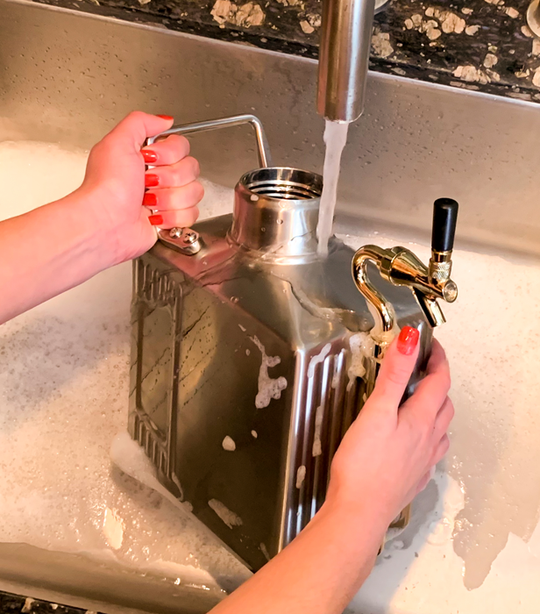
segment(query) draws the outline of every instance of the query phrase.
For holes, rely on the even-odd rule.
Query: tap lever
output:
[[[453,302],[457,297],[457,286],[451,281],[452,255],[459,206],[455,200],[447,198],[440,198],[434,202],[431,255],[428,268],[428,280],[431,285],[440,289],[444,299],[448,302]]]
[[[431,244],[433,252],[448,252],[453,250],[458,211],[458,204],[455,200],[448,198],[441,198],[436,200],[434,204],[433,216],[432,237]]]
[[[450,277],[452,265],[451,258],[457,219],[458,203],[450,199],[438,199],[434,205],[431,259],[427,267],[411,250],[400,246],[386,249],[371,245],[365,246],[357,251],[353,259],[353,277],[358,288],[367,300],[376,310],[383,324],[383,330],[391,330],[394,321],[386,323],[389,303],[371,283],[367,274],[367,260],[376,265],[382,277],[394,285],[407,287],[412,291],[430,326],[435,327],[445,323],[445,317],[436,299],[452,303],[458,298],[458,287]]]

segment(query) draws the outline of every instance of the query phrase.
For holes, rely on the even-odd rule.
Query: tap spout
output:
[[[319,58],[318,97],[318,113],[327,119],[339,122],[353,122],[363,113],[373,22],[376,0],[323,0],[323,9]]]

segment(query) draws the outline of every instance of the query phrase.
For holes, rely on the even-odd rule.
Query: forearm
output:
[[[373,566],[385,529],[384,520],[365,513],[325,505],[303,532],[286,548],[248,581],[214,609],[212,614],[290,614],[340,614],[368,576]]]
[[[36,209],[26,214],[0,222],[0,324],[82,282],[109,266],[99,246],[103,241],[103,231],[95,221],[82,214],[81,200],[86,197],[77,192],[63,199]]]

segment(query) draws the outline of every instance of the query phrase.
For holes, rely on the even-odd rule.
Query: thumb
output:
[[[388,348],[382,363],[374,390],[370,398],[372,404],[377,406],[384,405],[393,411],[397,411],[415,366],[419,350],[419,330],[409,326],[404,326],[398,337]]]
[[[126,117],[111,131],[110,135],[122,139],[132,141],[137,150],[141,148],[147,138],[169,129],[173,123],[173,118],[169,116],[165,116],[153,115],[138,111],[131,113]]]

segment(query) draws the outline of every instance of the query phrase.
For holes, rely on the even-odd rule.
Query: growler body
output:
[[[132,314],[132,357],[129,429],[156,466],[159,479],[177,498],[190,504],[195,515],[254,571],[258,569],[295,537],[324,503],[332,458],[346,430],[359,413],[374,383],[375,371],[360,348],[375,324],[367,305],[350,272],[354,251],[333,238],[327,258],[319,259],[315,235],[322,182],[320,176],[294,169],[268,168],[246,174],[236,187],[234,214],[202,221],[194,227],[200,242],[199,252],[188,254],[174,248],[173,242],[161,242],[135,262]],[[382,279],[373,267],[373,283],[393,306],[398,326],[410,325],[421,329],[421,350],[415,380],[419,379],[431,342],[431,330],[412,292]]]

